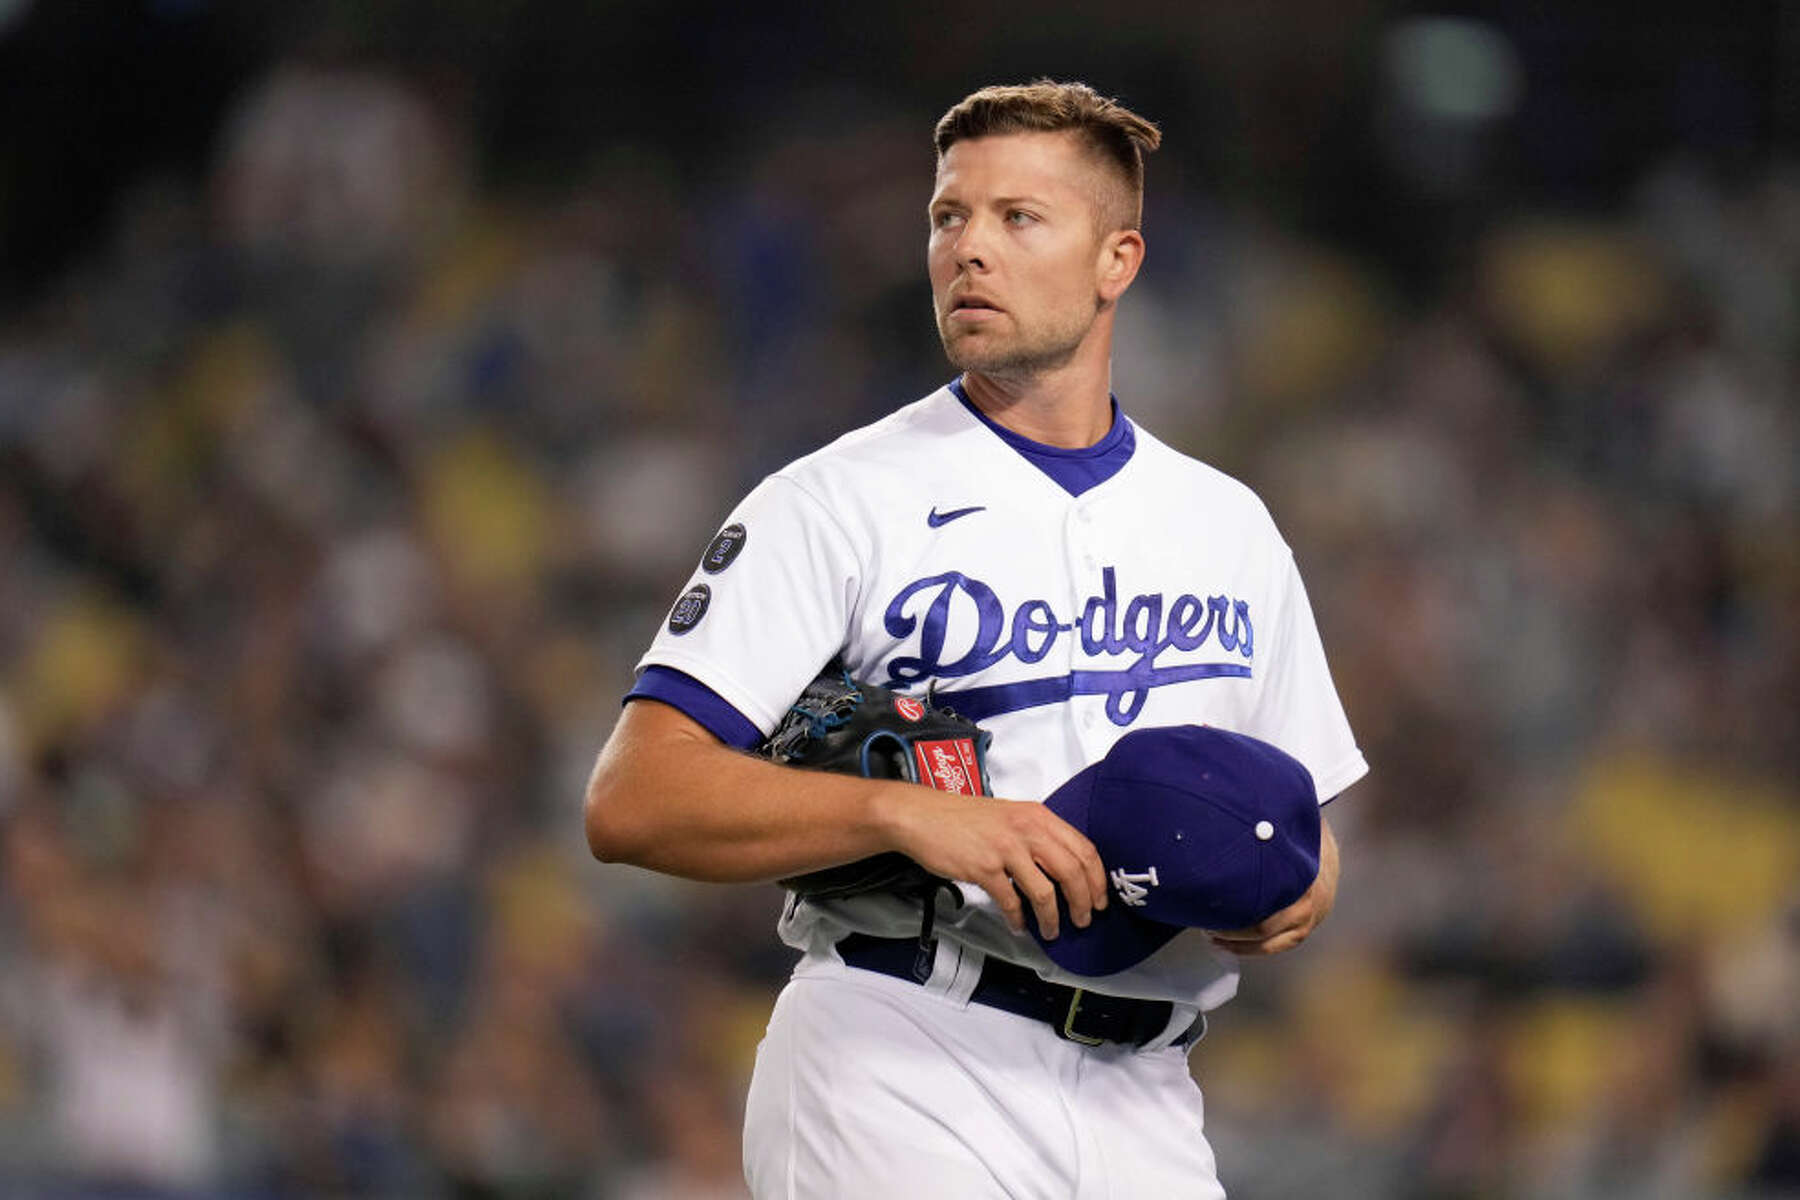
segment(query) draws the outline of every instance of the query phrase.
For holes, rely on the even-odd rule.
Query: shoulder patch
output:
[[[747,540],[747,529],[742,523],[733,523],[723,528],[710,543],[701,559],[701,569],[708,574],[719,574],[731,565]]]
[[[709,607],[711,594],[708,585],[700,583],[687,590],[675,603],[668,618],[667,627],[671,634],[680,635],[689,632],[700,622]]]

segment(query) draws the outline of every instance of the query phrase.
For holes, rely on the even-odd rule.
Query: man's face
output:
[[[1111,182],[1070,133],[1031,133],[992,136],[954,143],[941,159],[930,207],[929,272],[938,327],[948,358],[955,367],[998,377],[1026,378],[1067,363],[1091,330],[1100,307],[1099,283],[1105,235],[1100,231],[1100,208]]]

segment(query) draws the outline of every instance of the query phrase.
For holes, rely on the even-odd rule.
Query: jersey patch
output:
[[[914,742],[913,751],[919,781],[940,791],[968,795],[981,795],[979,767],[972,740],[965,738],[936,739]]]
[[[710,543],[701,560],[701,569],[708,574],[719,574],[730,566],[742,549],[747,539],[747,529],[742,523],[733,523],[723,528]]]
[[[667,625],[669,632],[675,635],[685,634],[697,626],[706,613],[710,603],[711,593],[708,585],[701,583],[693,586],[678,599],[671,611]]]

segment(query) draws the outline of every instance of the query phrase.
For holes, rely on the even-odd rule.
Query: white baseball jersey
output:
[[[934,685],[939,701],[991,730],[990,779],[997,796],[1040,801],[1133,728],[1205,723],[1267,740],[1306,764],[1324,801],[1367,771],[1343,713],[1291,552],[1258,497],[1237,481],[1164,445],[1119,414],[1108,437],[1090,450],[1063,451],[1028,443],[977,414],[954,383],[768,476],[734,511],[640,665],[685,673],[766,736],[817,671],[840,652],[854,677],[919,695]],[[1184,933],[1137,967],[1099,980],[1061,972],[1028,935],[1013,934],[988,895],[965,882],[966,907],[939,921],[940,961],[965,946],[1031,966],[1047,979],[1097,991],[1211,1009],[1236,992],[1237,965],[1199,933]],[[917,907],[884,895],[789,905],[779,925],[783,939],[822,963],[845,932],[917,936]]]

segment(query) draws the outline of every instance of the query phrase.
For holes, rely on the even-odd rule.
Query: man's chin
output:
[[[974,337],[944,338],[945,355],[956,370],[974,372],[994,378],[1020,379],[1033,377],[1066,364],[1073,356],[1073,348],[1052,353],[1023,351],[1018,347],[979,343]]]
[[[1018,348],[989,335],[968,332],[948,333],[940,331],[945,353],[951,365],[959,370],[986,373],[1007,372],[1017,367],[1023,357]]]
[[[945,348],[946,356],[951,365],[959,371],[973,371],[981,373],[988,373],[1005,368],[1007,361],[1006,356],[983,352],[961,344],[946,344]]]

